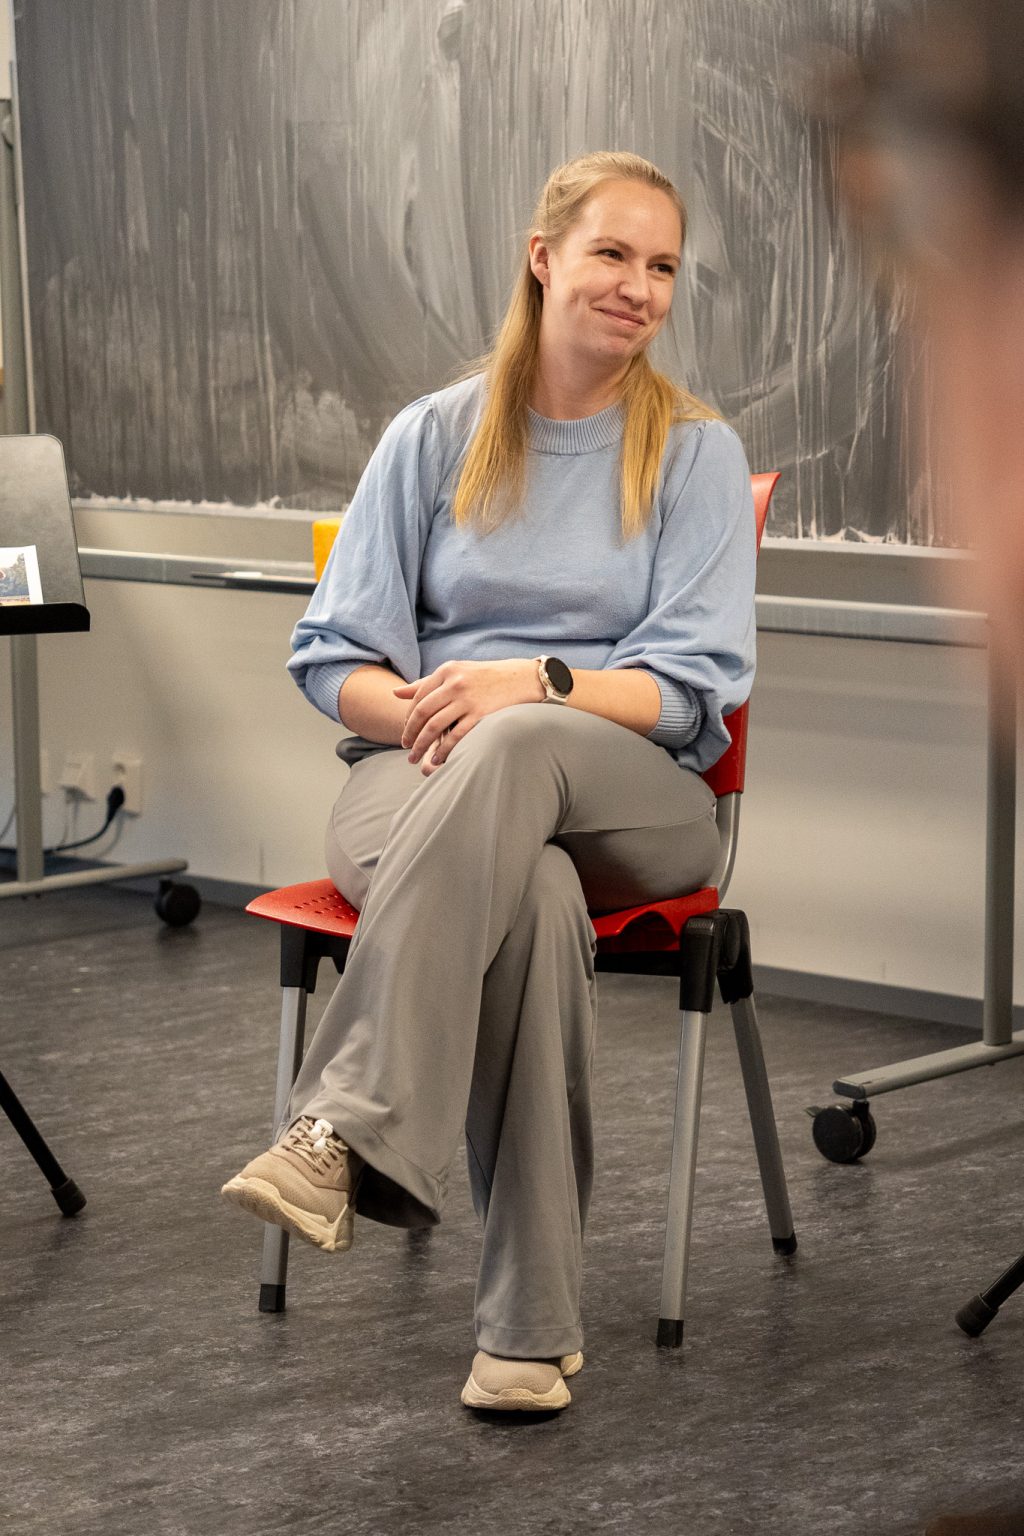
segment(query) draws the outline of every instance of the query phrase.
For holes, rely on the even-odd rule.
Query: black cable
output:
[[[56,847],[43,851],[48,854],[57,854],[79,849],[99,840],[110,827],[119,809],[123,806],[126,796],[122,785],[115,785],[109,791],[107,797],[107,814],[103,825],[98,832],[88,837],[72,843],[61,844]]]
[[[106,818],[101,828],[95,834],[72,843],[64,843],[43,850],[44,856],[52,856],[85,847],[99,840],[110,827],[118,811],[125,802],[125,791],[121,785],[115,785],[108,792],[106,803],[107,809]],[[13,855],[17,853],[16,847],[0,847],[0,853]]]

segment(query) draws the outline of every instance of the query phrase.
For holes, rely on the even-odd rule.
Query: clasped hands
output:
[[[535,659],[513,659],[487,662],[447,661],[428,676],[393,689],[396,698],[411,701],[400,744],[408,750],[410,763],[422,762],[421,771],[427,777],[441,767],[452,750],[485,715],[517,703],[542,702],[545,696]]]

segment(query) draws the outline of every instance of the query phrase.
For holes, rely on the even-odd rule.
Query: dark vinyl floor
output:
[[[293,1250],[286,1314],[256,1313],[260,1227],[220,1205],[217,1186],[268,1139],[278,1016],[275,930],[237,912],[208,906],[193,929],[164,929],[146,898],[108,888],[0,904],[0,1064],[89,1198],[79,1218],[64,1220],[8,1123],[0,1120],[0,1528],[14,1536],[319,1536],[323,1533],[796,1533],[1021,1532],[1024,1522],[950,1524],[939,1517],[1024,1507],[1024,1291],[1010,1300],[983,1338],[971,1342],[953,1325],[954,1310],[1024,1249],[1022,1059],[878,1100],[879,1143],[859,1166],[829,1165],[813,1148],[804,1106],[821,1101],[835,1075],[959,1042],[959,1031],[765,997],[758,1001],[801,1249],[791,1262],[775,1258],[768,1238],[727,1013],[716,1015],[707,1065],[686,1345],[679,1353],[654,1347],[677,1018],[672,983],[604,977],[598,1078],[599,1174],[588,1244],[586,1366],[561,1417],[491,1421],[461,1408],[457,1397],[470,1360],[476,1230],[464,1173],[455,1178],[448,1220],[426,1237],[362,1224],[348,1256]]]

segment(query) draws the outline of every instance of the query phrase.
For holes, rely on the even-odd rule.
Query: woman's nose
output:
[[[619,290],[623,297],[638,305],[646,303],[650,295],[650,281],[646,266],[631,266],[625,268],[620,278]]]

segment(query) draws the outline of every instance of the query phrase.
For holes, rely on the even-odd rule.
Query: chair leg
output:
[[[787,1255],[795,1252],[797,1244],[761,1042],[753,999],[751,995],[730,1001],[730,1005],[772,1239],[776,1252]]]
[[[289,1099],[302,1057],[304,1039],[307,993],[305,987],[283,987],[282,992],[282,1008],[274,1112],[274,1136],[276,1137],[287,1114]],[[259,1301],[259,1311],[269,1313],[284,1311],[288,1250],[288,1234],[280,1228],[269,1223],[265,1229]]]
[[[681,1014],[680,1044],[660,1312],[657,1336],[658,1346],[679,1347],[683,1338],[685,1293],[690,1244],[702,1082],[708,1014],[685,1009]]]

